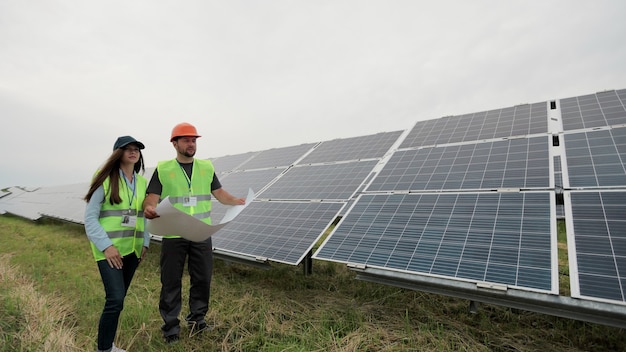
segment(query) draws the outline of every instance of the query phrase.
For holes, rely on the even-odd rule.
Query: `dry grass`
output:
[[[160,333],[161,320],[158,313],[159,279],[158,263],[159,244],[153,244],[147,257],[138,270],[131,286],[120,321],[116,344],[130,351],[265,351],[334,351],[338,352],[359,351],[569,351],[626,351],[626,330],[490,305],[482,305],[476,314],[468,314],[468,301],[454,298],[355,280],[354,273],[343,265],[315,260],[313,275],[303,275],[302,268],[276,264],[269,270],[262,270],[240,264],[230,264],[216,259],[208,320],[215,328],[199,336],[192,336],[183,325],[180,344],[166,347]],[[40,351],[48,344],[48,351],[94,350],[97,324],[104,300],[102,286],[82,226],[53,223],[34,223],[0,215],[0,237],[4,238],[0,253],[11,253],[2,257],[0,268],[0,351]],[[186,314],[186,298],[188,294],[188,278],[185,274],[183,290],[184,304],[182,316]]]
[[[0,254],[0,282],[3,288],[0,292],[5,307],[9,306],[15,308],[10,312],[4,312],[3,317],[6,326],[12,330],[11,342],[5,340],[21,350],[37,350],[54,352],[59,351],[82,351],[75,343],[75,332],[71,323],[66,322],[66,317],[71,316],[72,312],[70,306],[61,299],[43,294],[36,290],[33,283],[14,266],[10,265],[10,256],[6,254]]]

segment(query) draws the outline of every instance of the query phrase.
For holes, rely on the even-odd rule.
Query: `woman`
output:
[[[84,199],[88,202],[85,212],[85,231],[91,243],[92,252],[98,266],[106,294],[106,299],[99,323],[97,343],[98,351],[113,352],[125,351],[113,345],[120,314],[123,308],[124,299],[136,269],[146,254],[150,239],[149,234],[145,229],[145,219],[141,207],[146,194],[147,180],[138,173],[145,171],[141,151],[145,145],[130,136],[122,136],[117,139],[114,145],[112,154],[93,178],[89,190]]]

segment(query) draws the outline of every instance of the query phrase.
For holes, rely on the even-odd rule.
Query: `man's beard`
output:
[[[182,151],[179,151],[180,153],[186,157],[194,157],[196,151],[194,150],[191,152],[189,152],[186,150]]]

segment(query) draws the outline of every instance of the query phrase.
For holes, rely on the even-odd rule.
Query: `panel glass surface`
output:
[[[417,122],[400,146],[401,149],[425,146],[446,144],[525,135],[544,133],[548,132],[547,103],[542,103],[527,104],[501,109],[455,116],[445,117],[439,119]]]
[[[319,259],[358,264],[400,271],[456,278],[470,281],[495,283],[535,290],[553,291],[552,280],[555,271],[552,266],[551,215],[550,195],[546,192],[536,193],[491,193],[362,195],[313,257]]]
[[[19,189],[14,187],[10,189],[13,194],[0,199],[0,209],[12,214],[34,220],[40,219],[43,215],[53,218],[78,223],[84,223],[84,212],[86,204],[83,198],[87,192],[89,184],[85,183],[75,184],[39,188],[25,192]]]
[[[568,176],[568,184],[570,188],[585,187],[609,187],[626,186],[626,128],[614,128],[607,130],[600,130],[568,134],[564,135]]]
[[[249,187],[256,193],[258,193],[273,180],[286,170],[286,168],[272,168],[274,169],[250,170],[230,173],[220,178],[220,181],[225,190],[234,195],[240,197],[246,197]]]
[[[236,168],[238,170],[246,170],[276,167],[286,167],[292,165],[315,145],[313,142],[309,144],[305,144],[289,147],[265,150],[260,152],[252,158]]]
[[[587,95],[563,99],[560,100],[560,104],[563,128],[566,131],[570,130],[583,129],[616,125],[626,123],[626,90],[610,91]]]
[[[601,192],[570,192],[573,221],[573,229],[568,234],[573,233],[575,244],[575,253],[569,253],[570,257],[574,255],[578,266],[569,270],[573,273],[578,273],[579,294],[575,297],[597,298],[622,302],[626,302],[626,192],[603,191]]]
[[[216,173],[221,174],[237,169],[237,167],[241,165],[260,152],[249,152],[247,153],[224,156],[216,158],[209,159],[213,163]]]
[[[325,164],[298,166],[291,168],[267,189],[259,194],[258,198],[269,199],[283,199],[306,200],[316,199],[329,200],[346,200],[350,198],[364,181],[378,161],[374,160],[368,161],[352,162],[333,164]]]
[[[274,179],[287,168],[272,168],[274,169],[253,170],[234,172],[228,174],[220,178],[220,182],[225,190],[231,194],[240,197],[247,198],[250,187],[256,195]],[[214,198],[212,202],[211,218],[214,223],[219,223],[225,214],[228,206],[223,205]]]
[[[256,257],[264,257],[270,260],[294,265],[298,265],[304,257],[308,253],[327,227],[332,222],[344,203],[309,202],[305,203],[283,202],[253,202],[228,225],[213,236],[213,244],[215,248]]]
[[[402,131],[396,131],[394,132],[386,132],[373,135],[342,139],[337,139],[324,142],[302,160],[298,164],[307,164],[324,163],[342,161],[382,158],[385,154],[401,135]]]
[[[524,138],[481,143],[397,151],[390,159],[368,187],[366,191],[421,190],[460,190],[514,188],[548,188],[550,184],[549,165],[549,137]]]

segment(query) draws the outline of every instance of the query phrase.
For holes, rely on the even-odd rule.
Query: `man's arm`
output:
[[[156,207],[158,203],[160,196],[160,195],[152,193],[148,193],[145,198],[143,204],[143,209],[145,218],[150,219],[151,219],[159,217],[159,216],[156,211]]]
[[[162,186],[160,180],[158,176],[158,168],[154,170],[152,175],[146,191],[146,196],[142,205],[144,213],[144,217],[147,219],[151,219],[159,217],[155,209],[157,207],[162,191]]]
[[[222,188],[219,188],[213,191],[212,190],[212,195],[221,203],[227,205],[244,205],[246,200],[244,199],[246,198],[239,198],[234,196]]]

